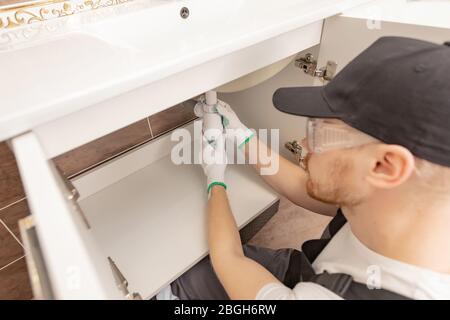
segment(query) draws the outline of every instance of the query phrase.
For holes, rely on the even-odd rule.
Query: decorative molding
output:
[[[67,16],[86,11],[101,8],[113,6],[120,4],[129,2],[134,0],[73,0],[69,1],[63,0],[52,0],[50,1],[43,1],[20,3],[3,7],[0,7],[0,30],[4,29],[8,29],[36,22]]]

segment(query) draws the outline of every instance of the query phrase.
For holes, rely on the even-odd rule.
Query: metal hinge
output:
[[[317,66],[317,61],[311,53],[307,53],[306,55],[299,58],[295,60],[295,65],[301,69],[306,73],[315,77],[323,78],[323,80],[330,81],[334,76],[336,72],[337,67],[337,63],[333,61],[327,61],[326,66],[319,68]]]
[[[298,160],[300,160],[302,156],[303,149],[301,145],[299,144],[297,140],[292,140],[294,141],[289,141],[285,143],[285,148],[289,150],[297,159]]]
[[[113,260],[109,257],[108,256],[108,261],[110,265],[116,284],[119,289],[128,300],[142,300],[141,294],[137,293],[130,293],[128,289],[128,282],[127,280],[122,273]]]
[[[80,195],[78,191],[71,181],[64,175],[62,170],[57,166],[55,165],[56,168],[63,182],[65,189],[67,198],[72,206],[73,206],[74,211],[77,212],[82,219],[87,229],[91,228],[88,220],[83,211],[79,205],[77,201]]]
[[[305,170],[307,170],[306,156],[306,152],[303,148],[298,141],[294,140],[293,141],[285,143],[285,148],[287,148],[295,157],[297,161],[301,168]]]

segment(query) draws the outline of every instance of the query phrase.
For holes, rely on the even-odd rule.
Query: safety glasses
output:
[[[313,118],[308,118],[306,125],[307,129],[306,134],[309,151],[313,153],[321,153],[329,150],[347,148],[358,146],[377,141],[377,139],[350,127],[342,122],[340,123],[333,122],[327,119]]]

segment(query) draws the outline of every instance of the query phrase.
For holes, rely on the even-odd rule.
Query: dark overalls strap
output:
[[[306,256],[311,263],[313,262],[339,230],[344,226],[347,221],[341,210],[339,209],[336,214],[330,222],[327,227],[321,239],[316,239],[305,241],[302,246],[302,251]]]
[[[302,251],[294,250],[291,255],[288,268],[285,277],[284,284],[290,288],[294,288],[299,282],[314,282],[328,289],[344,299],[355,300],[357,299],[362,300],[405,300],[409,298],[384,289],[369,289],[367,285],[353,281],[353,277],[347,274],[339,273],[335,273],[331,274],[327,272],[316,274],[312,266],[312,264],[317,257],[334,236],[342,227],[347,222],[340,208],[337,213],[328,226],[321,239],[311,240],[305,242],[302,246]]]

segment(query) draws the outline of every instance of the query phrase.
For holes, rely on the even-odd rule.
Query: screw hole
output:
[[[180,11],[180,16],[184,19],[188,18],[190,13],[188,8],[186,7],[182,7]]]

